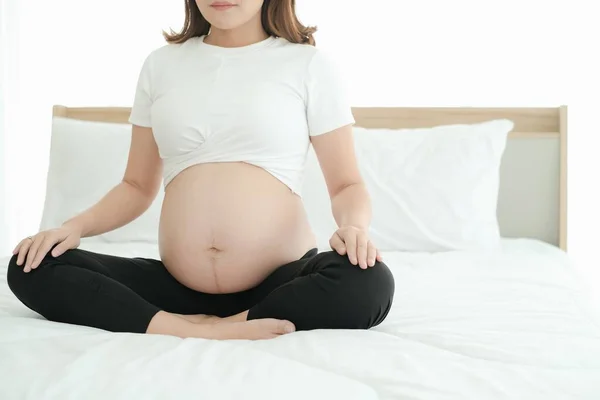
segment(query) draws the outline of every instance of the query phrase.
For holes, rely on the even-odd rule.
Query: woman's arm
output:
[[[152,203],[160,187],[162,170],[162,164],[155,141],[150,128],[145,128],[133,125],[132,138],[127,166],[122,182],[109,191],[100,201],[87,210],[65,222],[62,227],[41,232],[32,237],[24,238],[12,252],[17,256],[17,265],[24,265],[23,271],[27,273],[38,267],[48,252],[56,245],[52,252],[52,256],[57,257],[69,249],[77,247],[81,238],[98,235],[118,228],[125,225],[140,216]]]
[[[99,202],[80,214],[66,221],[63,225],[75,228],[84,237],[96,236],[124,226],[139,217],[150,207],[158,192],[162,179],[162,162],[151,128],[141,127],[133,124],[131,145],[126,170],[122,181],[105,195]]]
[[[347,254],[353,264],[358,264],[363,268],[374,265],[375,261],[381,259],[375,247],[368,238],[368,231],[371,220],[371,204],[370,197],[360,173],[355,154],[352,132],[352,125],[348,125],[328,133],[312,137],[311,140],[325,179],[331,201],[333,215],[340,229],[334,234],[330,243],[335,250],[342,254]]]
[[[370,199],[359,171],[356,159],[352,134],[352,126],[348,125],[326,134],[312,137],[312,143],[325,179],[332,205],[333,215],[339,227],[352,226],[362,229],[368,229],[371,218],[371,208]]]

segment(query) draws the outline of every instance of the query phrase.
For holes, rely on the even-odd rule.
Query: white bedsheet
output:
[[[215,341],[129,334],[113,334],[94,329],[47,322],[28,310],[13,297],[6,284],[5,259],[0,266],[0,399],[269,399],[462,399],[490,400],[499,399],[579,399],[600,400],[600,325],[575,279],[566,256],[558,250],[540,242],[523,240],[503,240],[503,251],[498,254],[460,253],[420,254],[384,253],[385,260],[396,276],[396,295],[393,308],[384,324],[369,331],[326,331],[300,332],[269,341]],[[87,249],[129,256],[156,256],[155,248],[87,244]]]

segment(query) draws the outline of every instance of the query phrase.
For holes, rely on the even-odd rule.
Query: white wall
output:
[[[171,2],[134,0],[129,1],[113,0],[94,2],[87,0],[58,0],[50,1],[34,0],[23,2],[16,0],[0,0],[9,5],[12,13],[5,27],[11,34],[11,57],[8,63],[8,106],[5,113],[9,134],[5,136],[5,163],[6,209],[8,229],[1,230],[7,238],[0,241],[0,254],[5,254],[12,249],[18,240],[37,231],[42,212],[50,137],[51,109],[53,104],[63,104],[71,106],[101,105],[106,106],[130,106],[137,75],[146,55],[153,49],[164,44],[160,30],[179,21],[183,8],[179,1],[176,7]]]
[[[383,0],[368,2],[352,0],[303,0],[298,2],[299,13],[304,22],[318,25],[317,45],[336,55],[350,84],[354,105],[385,106],[555,106],[568,103],[571,112],[569,152],[569,246],[573,255],[585,261],[595,253],[595,228],[600,222],[600,194],[596,172],[600,170],[598,117],[600,85],[598,53],[600,28],[592,11],[594,3],[583,0],[566,1],[506,0],[500,2],[488,0],[427,0],[413,1]],[[11,95],[9,116],[13,127],[5,140],[9,170],[7,174],[9,241],[0,241],[0,250],[5,251],[17,240],[36,230],[42,209],[49,137],[51,106],[57,103],[69,105],[130,105],[139,68],[147,53],[163,43],[161,29],[179,25],[183,12],[182,1],[138,0],[105,0],[100,2],[87,0],[31,0],[19,3],[22,18],[13,20],[20,50],[17,59],[9,64],[12,69],[11,85],[19,84],[19,91]],[[15,5],[19,0],[1,0]]]
[[[6,111],[8,94],[7,92],[8,88],[7,81],[8,76],[7,63],[9,56],[9,51],[7,29],[3,29],[8,25],[10,8],[5,0],[0,0],[0,250],[0,254],[5,254],[8,241],[8,234],[7,215],[8,209],[6,203],[6,185],[5,181],[6,171],[5,153],[6,149],[5,144],[5,138],[7,131]]]
[[[5,173],[4,150],[4,138],[6,127],[5,129],[4,115],[5,91],[4,87],[5,75],[4,69],[5,51],[5,46],[6,48],[4,30],[0,28],[0,243],[5,243],[8,239],[6,236],[6,227],[5,214],[6,208],[4,198],[5,188],[4,177]],[[4,1],[0,0],[0,27],[3,26],[3,21],[5,18]]]

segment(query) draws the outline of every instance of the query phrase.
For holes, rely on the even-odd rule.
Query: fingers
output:
[[[53,257],[57,257],[61,255],[73,247],[71,241],[67,238],[66,240],[60,243],[53,249],[51,254]]]
[[[25,240],[29,240],[27,239],[25,239],[23,240],[17,244],[17,245],[14,249],[12,253],[14,255],[18,254],[20,249],[20,248]]]
[[[371,241],[368,242],[367,255],[367,263],[369,267],[373,267],[375,264],[378,252],[378,251]]]
[[[354,228],[340,228],[333,236],[330,240],[330,244],[333,250],[337,251],[341,255],[346,254],[352,265],[357,265],[362,269],[366,269],[370,267],[374,267],[377,261],[381,262],[382,258],[380,252],[370,240],[368,234],[362,230]]]
[[[39,249],[44,241],[44,235],[38,235],[32,238],[33,242],[31,245],[27,254],[26,261],[24,269],[24,272],[29,272],[31,269],[31,267]]]
[[[376,260],[379,262],[383,262],[383,258],[379,250],[377,248],[376,256]]]
[[[357,236],[357,258],[360,268],[364,269],[368,269],[368,253],[369,241],[366,235],[359,233]]]
[[[50,237],[46,237],[42,242],[40,246],[37,251],[37,253],[31,264],[30,269],[35,269],[39,266],[46,255],[50,250],[55,243],[56,240]]]
[[[331,248],[341,255],[345,255],[347,250],[344,242],[337,232],[336,232],[330,240],[330,244]]]
[[[32,237],[29,237],[21,241],[14,250],[14,254],[17,255],[16,265],[23,266],[23,271],[26,273],[39,267],[48,253],[54,245],[60,243],[60,245],[56,247],[52,253],[55,256],[62,254],[71,248],[76,247],[77,240],[67,232],[56,230],[41,232]]]
[[[18,247],[19,247],[19,250],[17,258],[17,265],[21,266],[24,262],[27,254],[30,247],[33,242],[32,239],[27,238],[27,239],[22,240]]]
[[[357,265],[358,263],[357,252],[357,237],[356,233],[352,232],[350,233],[349,233],[344,236],[344,240],[346,247],[348,256],[350,261],[353,265]]]

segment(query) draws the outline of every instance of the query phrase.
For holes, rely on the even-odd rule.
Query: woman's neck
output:
[[[260,42],[268,38],[269,36],[265,31],[262,26],[260,15],[256,18],[254,18],[247,23],[234,29],[220,29],[212,27],[210,32],[204,40],[205,43],[222,47],[241,47]]]

